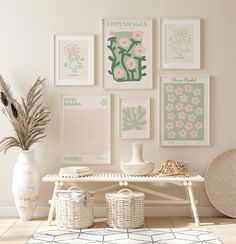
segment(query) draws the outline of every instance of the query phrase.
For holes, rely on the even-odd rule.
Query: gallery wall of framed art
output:
[[[154,32],[158,37],[159,43],[154,44],[159,48],[155,54],[153,47],[153,18],[125,18],[102,18],[101,23],[101,37],[102,77],[101,91],[98,95],[84,94],[62,95],[62,112],[61,141],[62,159],[63,163],[96,164],[111,164],[111,147],[109,143],[117,132],[120,140],[148,140],[153,137],[150,125],[154,121],[150,109],[151,99],[145,90],[157,90],[158,92],[154,98],[157,103],[157,120],[154,125],[158,128],[157,133],[157,146],[210,146],[210,85],[209,76],[191,75],[158,75],[159,79],[153,78],[153,56],[159,59],[159,73],[162,69],[169,70],[188,70],[201,69],[201,19],[173,19],[161,18],[157,20],[158,31]],[[55,85],[91,86],[96,78],[94,74],[95,56],[97,52],[94,41],[94,34],[87,36],[55,36]],[[119,129],[116,133],[112,130],[111,115],[118,112]],[[105,93],[115,97],[118,101],[118,106],[114,107]],[[116,92],[121,89],[127,90],[126,95],[117,97]],[[153,79],[155,84],[153,89]]]

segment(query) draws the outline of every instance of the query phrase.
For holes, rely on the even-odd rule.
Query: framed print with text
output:
[[[210,82],[208,76],[160,76],[160,134],[160,144],[163,146],[209,146],[209,113],[210,109],[209,100]]]
[[[60,131],[61,151],[61,159],[63,163],[76,164],[111,164],[111,130],[110,99],[110,95],[63,95],[61,103],[61,127]]]
[[[159,45],[160,58],[159,63],[161,69],[200,69],[200,19],[160,19],[159,26]]]
[[[55,36],[54,43],[55,53],[54,57],[55,59],[54,63],[55,67],[55,85],[60,85],[67,86],[71,85],[76,86],[89,86],[94,85],[94,36]]]
[[[151,89],[152,87],[152,19],[102,19],[103,35],[103,87],[106,89]]]

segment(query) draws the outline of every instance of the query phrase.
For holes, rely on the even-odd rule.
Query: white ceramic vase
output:
[[[132,146],[132,158],[130,162],[132,164],[134,164],[145,163],[145,162],[143,158],[143,144],[141,143],[133,143]]]
[[[20,150],[19,152],[17,161],[14,168],[13,175],[12,187],[15,204],[19,215],[21,220],[24,221],[31,220],[37,205],[40,187],[41,180],[37,168],[34,156],[34,150],[27,151],[29,150]]]

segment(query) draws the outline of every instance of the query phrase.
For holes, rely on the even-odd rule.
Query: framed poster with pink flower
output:
[[[103,87],[107,89],[152,89],[152,19],[103,19],[102,25],[103,27]]]
[[[163,146],[209,146],[209,86],[210,84],[208,76],[160,76],[160,144]]]
[[[87,86],[94,85],[94,36],[55,36],[55,58],[55,85],[76,85]]]

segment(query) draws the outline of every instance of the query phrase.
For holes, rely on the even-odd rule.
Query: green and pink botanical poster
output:
[[[205,76],[160,76],[160,105],[161,116],[160,129],[161,145],[166,146],[205,146],[209,145],[209,77]]]
[[[120,137],[123,138],[149,138],[150,136],[150,98],[142,97],[124,97],[120,98]]]
[[[55,39],[55,85],[83,85],[88,86],[94,84],[94,36],[56,36]]]
[[[103,80],[104,88],[117,89],[152,89],[152,19],[103,19]]]

